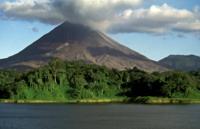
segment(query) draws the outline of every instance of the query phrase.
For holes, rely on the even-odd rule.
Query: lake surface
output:
[[[90,105],[79,105],[57,104],[0,104],[0,129],[200,129],[200,105],[148,105],[126,104],[112,104]]]

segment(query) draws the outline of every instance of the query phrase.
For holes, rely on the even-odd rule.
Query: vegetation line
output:
[[[167,98],[149,97],[136,97],[138,98],[130,99],[89,99],[71,100],[36,100],[20,100],[4,99],[0,99],[0,103],[5,103],[28,104],[57,104],[61,103],[66,104],[96,104],[113,103],[118,103],[129,104],[133,103],[138,104],[200,104],[200,99],[196,99],[178,98]]]
[[[91,104],[95,103],[93,104],[100,103],[98,104],[103,103],[127,103],[128,101],[128,99],[88,99],[72,100],[64,100],[66,101],[62,100],[20,100],[4,99],[0,99],[0,103],[10,103],[27,104],[31,103],[32,104],[38,104],[53,103],[59,103],[74,104],[80,104],[84,103],[87,104]]]
[[[131,102],[135,103],[146,104],[200,104],[200,99],[196,99],[182,98],[169,98],[153,97],[136,97],[138,98],[131,99]]]
[[[54,59],[47,65],[38,69],[28,72],[19,72],[8,70],[0,70],[0,99],[5,99],[0,101],[1,102],[32,103],[102,103],[123,102],[127,102],[127,99],[132,100],[128,102],[143,103],[153,103],[157,104],[161,103],[199,103],[200,97],[200,71],[190,72],[171,71],[160,73],[158,72],[150,73],[140,70],[136,68],[120,71],[113,69],[109,69],[105,67],[91,64],[86,64],[80,61],[74,62],[67,62],[56,59]]]

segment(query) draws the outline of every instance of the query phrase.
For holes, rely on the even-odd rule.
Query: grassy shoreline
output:
[[[6,99],[0,99],[0,103],[10,103],[25,104],[42,104],[55,103],[59,103],[74,104],[80,104],[78,103],[83,104],[81,103],[86,104],[91,104],[100,103],[98,104],[103,103],[127,103],[128,101],[128,99],[80,99],[76,100],[78,99],[70,100],[22,100]]]
[[[153,97],[137,97],[130,100],[130,101],[134,103],[149,104],[200,104],[200,99],[186,98],[169,98]]]
[[[152,97],[135,97],[137,98],[129,99],[125,98],[109,99],[83,99],[65,100],[24,100],[6,99],[0,99],[0,103],[8,103],[25,104],[49,104],[53,103],[57,104],[61,103],[68,104],[95,104],[112,103],[128,103],[145,104],[200,104],[200,99],[182,98],[170,98]]]

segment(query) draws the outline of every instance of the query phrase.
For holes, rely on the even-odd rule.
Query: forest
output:
[[[27,72],[20,72],[12,70],[0,70],[0,99],[14,99],[37,100],[62,100],[85,99],[90,99],[113,98],[134,98],[140,96],[164,97],[169,98],[196,98],[200,99],[200,71],[187,72],[175,71],[169,71],[160,73],[158,72],[149,73],[136,68],[119,71],[115,69],[109,69],[105,67],[92,64],[87,64],[82,61],[73,61],[75,62],[62,61],[58,59],[52,59],[49,64],[37,69]]]

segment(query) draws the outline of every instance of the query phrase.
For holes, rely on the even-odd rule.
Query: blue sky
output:
[[[60,23],[66,20],[73,22],[78,22],[80,21],[93,27],[99,27],[110,36],[122,44],[129,47],[134,50],[137,51],[151,59],[158,60],[171,54],[182,54],[187,55],[189,54],[200,55],[200,16],[198,15],[200,11],[200,2],[197,0],[134,0],[117,0],[120,2],[110,2],[109,9],[107,6],[106,0],[95,0],[101,3],[95,3],[94,7],[87,10],[84,9],[90,7],[92,0],[74,0],[74,10],[80,10],[85,13],[71,15],[67,13],[64,14],[59,12],[66,12],[65,8],[73,6],[69,4],[64,0],[57,0],[67,6],[56,12],[54,5],[59,5],[54,3],[48,3],[48,0],[22,0],[16,1],[14,0],[5,2],[5,0],[1,0],[0,5],[0,58],[5,58],[17,53],[54,28]],[[108,15],[96,13],[100,11],[100,10],[109,12]],[[49,11],[55,12],[48,15],[45,15],[45,11]],[[26,5],[30,8],[27,10]],[[70,13],[71,10],[66,10]],[[35,5],[42,5],[42,7]],[[78,4],[82,2],[82,5]]]

